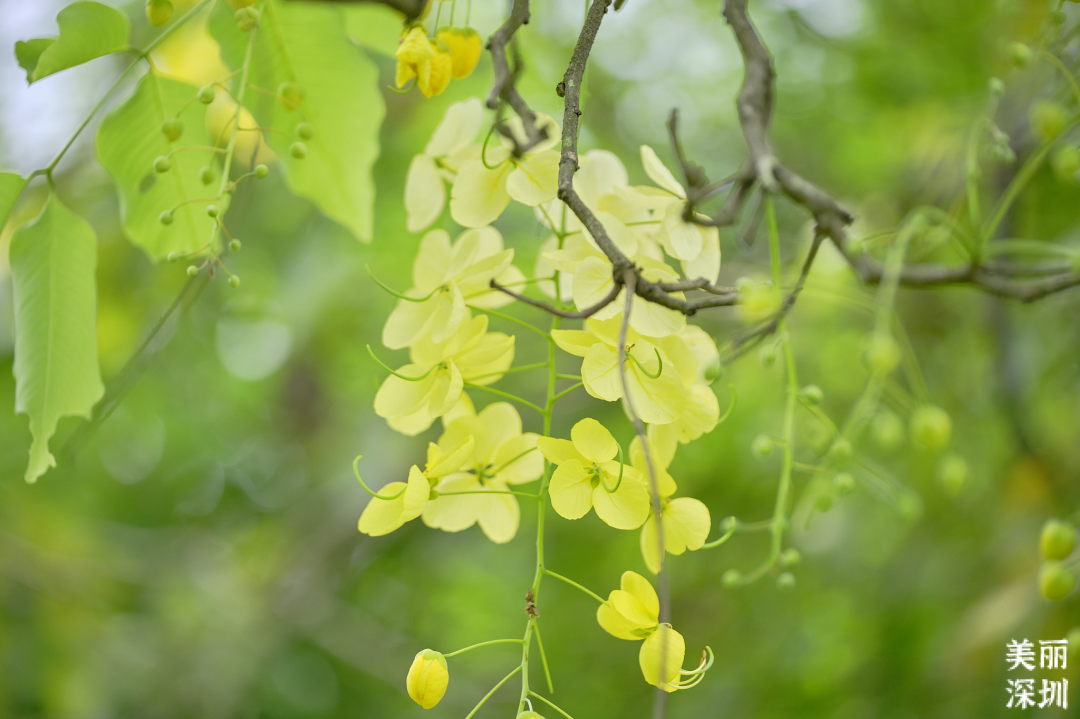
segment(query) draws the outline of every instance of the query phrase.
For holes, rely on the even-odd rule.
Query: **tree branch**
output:
[[[515,69],[511,70],[505,47],[510,43],[518,29],[529,22],[530,18],[529,0],[514,0],[510,15],[505,23],[489,38],[487,46],[492,58],[495,76],[493,86],[487,98],[486,105],[489,109],[498,109],[503,102],[509,105],[522,121],[525,135],[525,144],[520,144],[519,139],[506,132],[502,133],[515,144],[514,155],[518,157],[547,139],[547,130],[536,126],[536,117],[515,87],[515,83],[520,70],[520,58],[515,55]]]

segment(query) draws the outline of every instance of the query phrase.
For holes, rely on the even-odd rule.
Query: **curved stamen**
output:
[[[354,459],[353,466],[353,470],[356,477],[364,490],[368,492],[373,498],[387,501],[395,499],[403,495],[407,488],[407,485],[394,495],[390,496],[383,496],[371,490],[360,476],[358,470],[358,463],[362,456],[363,455],[359,455]]]

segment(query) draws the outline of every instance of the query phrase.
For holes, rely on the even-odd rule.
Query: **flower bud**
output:
[[[833,478],[833,487],[838,497],[843,497],[854,491],[855,485],[855,477],[850,473],[846,472],[842,472],[836,474]]]
[[[265,178],[269,172],[269,168],[264,164],[260,164],[255,167],[255,176],[259,179]]]
[[[883,410],[874,417],[871,427],[875,440],[879,448],[885,452],[895,451],[903,442],[904,428],[902,420],[890,410]]]
[[[789,568],[797,565],[801,560],[801,555],[799,551],[793,547],[789,547],[781,552],[778,558],[778,562],[781,567]]]
[[[774,446],[774,441],[768,435],[760,434],[752,441],[751,450],[754,455],[759,458],[764,458],[772,453]]]
[[[1068,121],[1068,113],[1060,103],[1048,100],[1039,100],[1032,105],[1029,112],[1029,117],[1032,130],[1039,139],[1045,142],[1053,140],[1062,132]]]
[[[1070,654],[1075,654],[1080,651],[1080,626],[1071,629],[1067,635],[1068,645]]]
[[[446,692],[449,678],[447,664],[444,656],[440,653],[429,649],[425,649],[416,655],[407,675],[406,686],[409,696],[424,708],[429,709],[437,705]]]
[[[1077,530],[1069,523],[1056,519],[1050,519],[1044,524],[1040,538],[1040,551],[1044,560],[1061,560],[1072,554],[1077,545]]]
[[[815,499],[814,506],[816,510],[822,513],[828,512],[832,507],[834,503],[834,498],[832,494],[826,491],[819,494]]]
[[[1075,179],[1075,175],[1080,169],[1080,148],[1074,145],[1063,145],[1055,150],[1051,157],[1051,166],[1059,179],[1066,181]]]
[[[864,359],[874,375],[882,376],[890,373],[899,365],[901,354],[900,349],[894,339],[889,335],[874,331],[869,337],[864,350]]]
[[[534,711],[525,711],[518,714],[516,719],[544,719],[544,717],[538,713]]]
[[[837,463],[842,463],[847,461],[851,457],[853,449],[850,441],[842,437],[838,437],[831,445],[828,452],[829,459]]]
[[[1039,584],[1040,592],[1044,598],[1050,601],[1058,601],[1068,596],[1072,591],[1075,585],[1075,577],[1072,572],[1056,561],[1045,562],[1040,570],[1039,577]]]
[[[155,27],[159,27],[167,23],[172,16],[174,9],[171,0],[147,0],[145,7],[147,18],[151,25]]]
[[[783,591],[792,591],[796,586],[796,578],[791,572],[784,572],[777,577],[776,584],[778,590]]]
[[[942,450],[948,445],[951,435],[951,419],[947,412],[940,408],[932,405],[921,405],[913,414],[911,420],[911,430],[913,438],[917,443],[928,450],[936,452]]]
[[[722,576],[721,580],[724,587],[731,588],[738,586],[742,581],[742,575],[737,569],[728,569]]]
[[[1026,45],[1018,42],[1014,42],[1008,46],[1008,56],[1015,67],[1023,69],[1031,65],[1033,58],[1032,50]]]
[[[296,83],[290,82],[282,82],[279,86],[277,91],[282,103],[288,111],[294,111],[302,102],[304,98],[304,91],[302,87]]]
[[[1062,11],[1058,10],[1051,13],[1051,19],[1053,23],[1057,25],[1061,25],[1065,23],[1067,19],[1066,14]]]
[[[809,404],[816,405],[820,404],[823,400],[823,392],[819,386],[815,385],[805,385],[799,392],[799,398]]]
[[[160,128],[162,132],[170,142],[174,142],[182,136],[184,128],[183,122],[177,118],[171,118],[162,122]]]
[[[988,82],[988,90],[990,95],[993,99],[997,100],[1004,96],[1006,89],[1004,83],[1000,78],[992,77]]]
[[[212,85],[202,86],[198,92],[198,98],[201,103],[205,104],[209,104],[214,101],[216,94],[214,87]]]
[[[775,344],[771,343],[761,347],[758,353],[758,358],[761,365],[765,367],[771,367],[775,362],[778,355],[778,350]]]
[[[949,496],[956,497],[962,492],[967,480],[969,470],[967,462],[962,456],[952,453],[942,457],[937,464],[936,471],[936,479],[943,492]]]

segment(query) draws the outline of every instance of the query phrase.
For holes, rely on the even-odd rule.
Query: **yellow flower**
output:
[[[464,79],[472,73],[478,63],[482,50],[482,42],[478,33],[472,28],[460,28],[446,27],[437,34],[436,39],[446,44],[450,51],[453,61],[453,78],[458,79]]]
[[[674,367],[659,347],[641,336],[630,327],[627,336],[627,358],[625,364],[627,383],[635,411],[642,420],[651,424],[666,424],[678,418],[685,405],[685,392],[682,381]],[[590,395],[606,401],[615,401],[623,398],[623,389],[618,370],[618,346],[621,316],[606,321],[586,320],[587,330],[556,330],[551,333],[558,346],[568,353],[584,358],[581,370],[584,386]]]
[[[640,543],[643,558],[650,571],[657,574],[662,566],[657,535],[658,526],[662,526],[664,534],[664,545],[666,553],[680,555],[688,549],[692,551],[699,549],[704,544],[711,528],[711,518],[707,507],[700,501],[691,497],[670,498],[677,488],[667,469],[674,455],[674,444],[667,448],[658,448],[655,442],[649,441],[650,454],[657,477],[658,490],[661,501],[660,525],[652,512],[642,528]],[[630,447],[631,464],[648,479],[648,467],[640,439],[636,436]]]
[[[462,531],[477,523],[488,538],[497,543],[505,543],[514,537],[518,528],[520,512],[516,496],[505,493],[509,486],[530,482],[540,477],[544,470],[543,457],[536,450],[538,436],[534,433],[523,433],[520,416],[513,406],[504,402],[490,404],[477,415],[469,404],[461,407],[447,424],[439,442],[439,447],[456,447],[472,442],[472,448],[460,470],[447,475],[435,487],[435,498],[428,502],[422,516],[427,526],[450,532]]]
[[[424,96],[429,98],[442,93],[448,85],[452,76],[453,61],[445,45],[440,43],[432,42],[431,46],[434,54],[429,61],[430,70],[426,73],[418,73],[418,85]]]
[[[613,460],[619,452],[618,444],[606,428],[594,419],[588,418],[577,423],[571,430],[572,441],[543,437],[537,440],[537,446],[544,456],[557,466],[549,485],[549,494],[554,510],[566,519],[580,519],[593,508],[602,521],[617,529],[635,529],[645,521],[649,506],[648,492],[638,471]]]
[[[781,295],[777,288],[769,280],[759,280],[743,279],[738,284],[739,295],[738,312],[742,319],[750,324],[773,318],[781,307]]]
[[[429,444],[426,467],[423,472],[415,464],[411,467],[407,483],[392,482],[384,486],[369,502],[359,520],[358,527],[360,532],[373,536],[381,536],[394,531],[407,522],[420,516],[430,497],[432,485],[444,476],[460,469],[473,453],[473,438],[468,438],[465,442],[446,453],[434,443]],[[393,497],[388,500],[381,497]]]
[[[446,199],[445,180],[452,181],[462,163],[472,158],[469,150],[480,131],[484,117],[484,110],[480,100],[474,97],[450,105],[426,146],[423,152],[413,157],[407,172],[404,199],[407,216],[407,228],[409,232],[419,232],[431,225],[442,214]]]
[[[715,343],[706,331],[697,326],[688,325],[677,334],[659,340],[659,346],[672,363],[683,382],[685,394],[684,409],[672,423],[656,427],[656,433],[669,434],[681,444],[685,444],[713,430],[719,421],[720,409],[716,396],[709,385],[709,379],[719,366],[719,355]]]
[[[395,80],[398,88],[402,88],[409,80],[416,77],[419,82],[430,82],[431,61],[435,56],[435,50],[426,33],[422,27],[417,26],[410,29],[399,42],[399,47],[395,53],[397,64]]]
[[[416,655],[407,675],[406,685],[409,696],[424,708],[429,709],[437,705],[444,695],[448,685],[449,678],[447,664],[444,656],[440,653],[429,649],[425,649]]]
[[[467,297],[483,296],[491,302],[509,303],[513,299],[502,293],[495,293],[490,290],[489,281],[507,271],[513,258],[513,249],[504,249],[501,235],[491,227],[463,232],[452,245],[448,234],[443,230],[432,230],[423,237],[413,267],[413,287],[403,293],[412,300],[400,300],[388,318],[382,334],[383,344],[392,349],[406,348],[427,337],[436,342],[441,342],[456,332],[469,317],[466,301]],[[484,305],[474,302],[478,306],[500,306],[496,304]]]
[[[659,624],[659,602],[655,591],[646,578],[629,570],[621,576],[620,589],[611,591],[607,602],[598,608],[597,619],[601,627],[617,638],[633,641],[645,639],[639,653],[639,663],[646,681],[669,692],[694,686],[700,681],[708,667],[704,656],[701,664],[696,670],[686,671],[681,669],[685,654],[684,638],[668,624]],[[695,677],[691,679],[681,679],[682,675]]]
[[[429,427],[435,419],[449,412],[460,400],[465,380],[483,386],[497,381],[512,363],[515,337],[499,333],[487,333],[488,316],[478,316],[460,326],[459,330],[439,344],[426,338],[410,347],[410,363],[400,368],[383,382],[376,395],[374,403],[376,414],[389,420],[390,427],[404,434],[414,436]]]
[[[466,227],[480,227],[490,224],[502,214],[512,198],[533,207],[555,198],[557,191],[559,153],[551,149],[559,143],[559,124],[549,115],[536,114],[536,126],[547,129],[547,139],[531,149],[520,159],[511,158],[512,143],[504,137],[498,146],[489,146],[480,156],[462,165],[453,184],[450,207],[453,220]],[[526,140],[521,119],[516,117],[506,122],[506,130],[521,143]]]

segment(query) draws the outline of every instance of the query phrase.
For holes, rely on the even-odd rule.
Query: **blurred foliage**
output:
[[[13,414],[11,279],[0,267],[0,407],[0,552],[0,717],[404,717],[424,714],[405,694],[404,676],[416,650],[428,646],[448,651],[485,639],[519,635],[534,564],[535,513],[527,508],[515,541],[495,547],[475,528],[457,535],[432,531],[415,522],[384,538],[361,537],[354,524],[366,501],[348,466],[362,452],[373,484],[402,480],[426,443],[392,433],[370,408],[382,372],[366,355],[394,302],[370,281],[363,266],[403,288],[419,237],[407,235],[401,198],[405,171],[450,102],[486,92],[492,75],[486,58],[476,73],[433,100],[385,91],[373,243],[366,245],[285,189],[279,174],[237,191],[228,217],[244,248],[229,264],[245,281],[237,290],[215,279],[154,340],[128,396],[95,433],[78,432],[79,418],[64,418],[52,446],[60,464],[33,487],[22,480],[30,436],[25,416]],[[1023,307],[962,289],[901,290],[898,306],[932,399],[953,416],[953,448],[969,460],[969,481],[955,497],[935,483],[933,461],[907,444],[890,454],[869,444],[860,451],[906,501],[883,501],[873,474],[860,468],[855,492],[821,514],[800,474],[792,540],[803,554],[794,591],[781,592],[768,580],[735,591],[720,587],[725,569],[754,567],[767,549],[761,534],[671,560],[673,613],[692,647],[713,646],[717,663],[700,686],[670,698],[668,716],[820,717],[826,719],[1006,716],[1004,643],[1012,638],[1061,638],[1078,621],[1076,599],[1048,605],[1037,594],[1039,528],[1048,515],[1068,516],[1078,504],[1080,372],[1075,293]],[[1003,57],[1007,42],[1034,40],[1053,7],[1039,0],[762,0],[751,7],[780,72],[774,140],[789,165],[834,191],[857,213],[863,234],[891,228],[916,204],[949,205],[963,190],[966,134],[985,110],[987,78],[1001,74],[1009,89],[998,117],[1022,160],[1034,145],[1027,109],[1041,95],[1073,102],[1052,65],[1010,72]],[[744,152],[732,101],[742,76],[737,50],[713,0],[632,1],[604,25],[587,75],[581,144],[617,152],[638,181],[637,145],[665,146],[663,120],[672,105],[682,108],[688,150],[716,178],[736,168]],[[105,382],[113,383],[187,279],[178,265],[155,265],[123,236],[112,183],[86,151],[55,175],[59,196],[92,224],[98,236],[98,345]],[[730,367],[715,385],[724,406],[729,382],[739,391],[737,412],[710,435],[679,452],[670,473],[720,517],[763,518],[772,510],[779,460],[751,456],[752,438],[777,429],[782,411],[782,367],[761,365],[752,353]],[[548,581],[539,602],[557,702],[578,718],[647,715],[652,689],[640,680],[635,649],[598,629],[592,599]],[[844,263],[827,247],[790,319],[801,380],[824,388],[823,410],[842,418],[866,380],[859,349],[871,322],[872,289],[858,286]],[[554,518],[548,525],[548,565],[606,595],[624,569],[643,570],[636,533]],[[579,2],[537,3],[521,38],[527,68],[520,87],[540,111],[560,112],[555,92],[584,10]],[[1080,185],[1043,168],[1008,219],[1011,236],[1066,243],[1078,241]],[[517,661],[517,649],[494,647],[452,659],[448,696],[424,716],[461,718]],[[161,51],[161,66],[193,83],[216,73],[213,41],[203,31],[181,33]],[[349,9],[349,27],[379,68],[381,88],[393,82],[384,8]],[[764,240],[744,248],[733,229],[723,234],[722,285],[768,267]],[[517,206],[498,225],[522,268],[531,268],[542,235],[530,214]],[[556,425],[563,433],[588,410],[625,442],[633,432],[619,410],[578,394],[560,405]],[[795,264],[810,232],[802,213],[781,203],[781,240]],[[741,325],[727,309],[700,315],[700,324],[722,341]],[[501,22],[502,5],[475,1],[471,23],[486,36]],[[518,692],[504,688],[478,716],[510,716]],[[21,222],[37,214],[46,192],[36,185],[14,213]],[[801,460],[813,460],[814,420],[800,416]],[[0,158],[15,152],[22,128],[5,126]],[[139,2],[125,6],[136,35],[149,32]],[[513,374],[504,388],[529,396],[536,388]],[[905,418],[912,402],[898,391],[888,399]],[[1067,29],[1080,23],[1078,8],[1066,3]],[[520,335],[518,357],[540,350]]]

